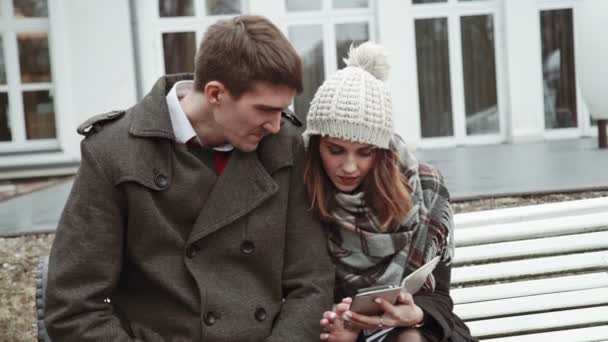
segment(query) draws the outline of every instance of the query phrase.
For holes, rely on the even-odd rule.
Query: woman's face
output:
[[[376,147],[373,145],[357,143],[335,138],[325,137],[321,137],[320,142],[320,155],[324,169],[334,186],[341,192],[350,192],[356,189],[366,177],[372,168],[375,160],[376,152]]]

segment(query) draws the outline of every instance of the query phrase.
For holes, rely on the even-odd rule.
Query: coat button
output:
[[[186,256],[191,259],[192,258],[194,258],[197,254],[198,249],[197,247],[193,245],[189,245],[186,249]]]
[[[163,189],[167,187],[168,185],[168,181],[167,177],[163,174],[157,174],[155,177],[154,181],[155,183],[158,187]]]
[[[266,310],[263,308],[258,308],[257,310],[256,308],[255,314],[254,314],[257,321],[261,322],[265,320],[266,320],[267,316]]]
[[[211,326],[215,324],[218,319],[219,321],[220,316],[216,313],[212,311],[211,311],[204,313],[203,319],[204,323],[208,326]]]
[[[240,249],[242,253],[248,255],[253,253],[255,249],[255,245],[252,241],[246,240],[247,241],[243,241],[240,246]]]

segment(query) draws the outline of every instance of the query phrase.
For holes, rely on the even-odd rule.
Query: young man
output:
[[[57,341],[309,341],[319,338],[318,317],[332,304],[333,270],[326,252],[323,232],[309,212],[303,182],[303,152],[298,119],[289,114],[282,121],[282,113],[302,89],[301,61],[288,41],[272,23],[259,16],[242,16],[212,25],[205,35],[196,58],[194,81],[187,74],[162,77],[142,101],[125,112],[114,112],[93,118],[78,128],[86,136],[81,145],[82,163],[59,224],[50,258],[45,322],[51,339]]]

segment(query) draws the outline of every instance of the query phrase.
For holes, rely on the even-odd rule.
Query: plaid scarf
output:
[[[440,173],[430,165],[419,163],[407,149],[400,137],[396,135],[392,140],[390,148],[398,153],[400,160],[400,169],[405,176],[411,189],[412,207],[402,223],[389,228],[384,233],[380,228],[381,224],[370,206],[366,205],[363,192],[353,194],[337,193],[335,197],[335,208],[331,211],[335,221],[329,228],[328,249],[336,267],[336,300],[355,294],[357,289],[376,285],[399,284],[403,278],[438,255],[442,255],[442,261],[449,264],[453,256],[453,224],[448,192]],[[423,289],[433,291],[435,287],[435,281],[432,275],[427,280]]]

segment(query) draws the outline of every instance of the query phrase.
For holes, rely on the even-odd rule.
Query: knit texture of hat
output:
[[[351,47],[348,56],[345,60],[347,66],[335,73],[327,79],[316,92],[307,115],[307,129],[303,134],[306,145],[312,135],[328,136],[355,142],[374,145],[381,148],[388,149],[390,140],[394,132],[392,112],[392,104],[390,92],[385,82],[388,74],[389,66],[385,49],[379,45],[367,41],[355,48]]]

